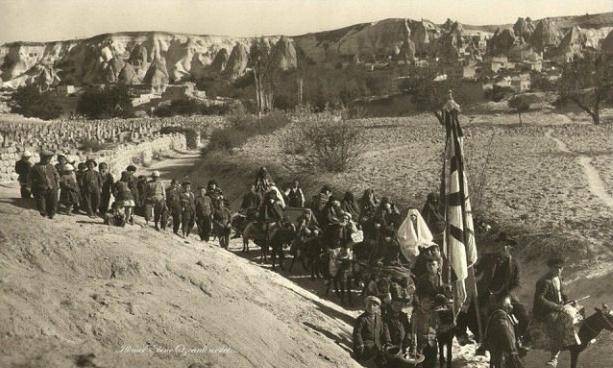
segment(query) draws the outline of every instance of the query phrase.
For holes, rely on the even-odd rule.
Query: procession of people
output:
[[[40,153],[41,161],[34,164],[30,162],[31,153],[26,151],[15,166],[19,179],[21,198],[32,200],[40,214],[52,220],[57,213],[68,215],[80,213],[114,226],[133,224],[138,213],[159,232],[171,227],[174,234],[187,239],[195,228],[201,242],[217,237],[222,248],[228,248],[232,231],[243,238],[243,252],[249,249],[249,233],[260,233],[252,238],[262,247],[274,247],[280,229],[290,229],[292,236],[289,245],[294,258],[303,257],[303,265],[313,278],[324,277],[329,288],[333,287],[343,304],[351,304],[356,288],[366,310],[355,321],[353,336],[353,350],[355,359],[382,367],[412,367],[433,368],[445,364],[438,344],[450,344],[454,336],[461,345],[472,343],[467,330],[475,319],[484,323],[483,330],[471,328],[480,346],[478,350],[490,352],[490,368],[521,368],[521,357],[530,349],[529,316],[525,304],[515,293],[521,282],[519,265],[512,254],[513,241],[502,233],[489,252],[483,253],[475,267],[478,298],[468,298],[458,313],[454,312],[452,278],[445,272],[446,262],[442,245],[436,242],[441,228],[437,196],[431,193],[422,213],[412,208],[405,217],[393,200],[387,197],[378,198],[372,189],[366,189],[358,201],[350,191],[338,196],[326,185],[308,201],[298,179],[294,181],[284,191],[280,190],[264,167],[260,168],[242,199],[238,213],[232,214],[226,197],[216,181],[211,180],[193,190],[190,180],[173,180],[165,187],[159,171],[153,171],[148,179],[136,176],[137,168],[129,164],[116,182],[106,163],[89,159],[82,163],[69,162],[63,155],[57,155],[57,164],[51,164],[55,153],[45,150]],[[541,322],[550,342],[551,358],[547,364],[556,367],[559,352],[577,340],[561,278],[562,258],[553,258],[548,262],[549,270],[536,284],[532,313],[535,321]],[[415,235],[428,238],[409,253],[404,247],[405,235],[399,236],[399,229],[408,227]],[[300,214],[296,219],[289,219],[289,209],[298,209]],[[442,341],[442,336],[450,336],[448,341]]]

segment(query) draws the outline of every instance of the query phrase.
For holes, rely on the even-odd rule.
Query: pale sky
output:
[[[0,42],[20,41],[44,41],[91,37],[102,33],[126,31],[160,31],[237,36],[254,36],[278,34],[293,35],[339,28],[357,23],[374,21],[386,18],[428,19],[440,24],[448,18],[473,25],[513,23],[520,16],[536,19],[551,16],[575,15],[613,11],[613,0],[275,0],[0,0]]]

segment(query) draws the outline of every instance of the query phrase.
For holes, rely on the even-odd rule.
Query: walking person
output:
[[[183,237],[188,238],[194,226],[196,209],[195,208],[195,197],[191,189],[191,181],[184,181],[182,184],[183,190],[180,196],[181,206],[181,224]]]
[[[166,205],[166,193],[163,184],[160,179],[160,172],[156,170],[152,174],[152,179],[147,184],[144,197],[145,197],[145,215],[146,225],[150,220],[151,212],[154,216],[155,230],[160,230],[159,224]],[[165,228],[165,224],[161,225]]]
[[[511,315],[513,308],[513,303],[512,296],[508,294],[495,294],[496,300],[486,328],[486,335],[484,340],[486,343],[490,352],[490,368],[523,368],[518,349],[518,342],[515,333],[516,324]]]
[[[79,202],[81,197],[75,174],[73,165],[68,163],[63,166],[62,174],[60,177],[60,203],[66,211],[67,215],[71,216],[73,212],[77,210],[79,206]]]
[[[170,185],[166,190],[166,204],[172,218],[173,228],[173,233],[177,235],[179,231],[181,224],[181,215],[182,210],[181,201],[181,189],[175,179],[172,179]]]
[[[90,218],[95,218],[100,206],[100,197],[102,185],[102,180],[99,172],[95,170],[97,163],[92,159],[88,159],[86,163],[87,170],[83,173],[82,182],[82,194],[84,199],[85,211]]]
[[[99,171],[101,178],[102,185],[101,190],[101,194],[100,205],[99,210],[101,215],[105,214],[109,209],[111,194],[113,188],[114,182],[113,175],[109,171],[108,164],[102,161],[99,165]]]
[[[18,179],[20,186],[20,193],[22,199],[30,199],[32,195],[31,190],[28,184],[28,177],[33,165],[30,160],[32,155],[30,151],[25,151],[22,155],[21,159],[16,162],[14,170],[18,175]]]
[[[199,195],[196,199],[195,207],[196,209],[195,216],[196,214],[196,223],[198,228],[198,232],[200,237],[202,241],[208,242],[211,234],[211,226],[212,206],[212,202],[210,197],[206,195],[206,188],[203,186],[201,186]]]
[[[41,216],[47,217],[52,220],[57,210],[59,185],[59,174],[56,169],[51,163],[54,153],[46,150],[40,153],[41,161],[34,165],[30,173],[28,181],[33,194],[36,200],[37,208]]]
[[[222,199],[214,210],[212,215],[213,225],[216,234],[219,240],[221,248],[227,249],[228,248],[231,230],[231,215],[230,210],[226,206],[225,201],[226,200]]]
[[[125,222],[129,222],[133,225],[133,212],[135,204],[133,193],[129,187],[130,174],[126,171],[121,172],[121,179],[114,184],[113,189],[113,196],[115,197],[115,201],[122,204],[118,206],[123,208],[125,213],[125,221],[121,226],[125,225]]]

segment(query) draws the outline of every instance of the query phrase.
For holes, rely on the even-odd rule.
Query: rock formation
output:
[[[488,43],[488,50],[490,54],[495,55],[500,55],[507,54],[516,43],[516,37],[514,31],[511,29],[504,29],[502,30],[498,29],[491,38]]]
[[[538,22],[534,31],[531,37],[531,45],[539,51],[543,51],[548,48],[558,46],[561,39],[561,33],[554,21],[549,19],[543,19]]]
[[[249,59],[248,55],[248,51],[245,45],[241,43],[237,42],[233,48],[230,55],[223,74],[229,79],[235,79],[244,75]]]
[[[292,41],[292,40],[287,37],[282,36],[275,45],[272,50],[273,63],[274,69],[285,71],[295,69],[297,66],[297,59],[296,50]]]
[[[514,34],[517,39],[522,43],[527,42],[531,39],[532,34],[534,33],[535,27],[530,17],[524,19],[524,18],[520,17],[516,22],[513,27]]]

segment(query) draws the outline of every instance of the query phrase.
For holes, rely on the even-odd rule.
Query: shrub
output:
[[[258,135],[270,134],[276,130],[285,126],[290,122],[289,118],[282,113],[278,112],[274,112],[260,118],[245,113],[244,108],[237,107],[227,117],[229,124],[227,127],[217,129],[212,132],[208,146],[203,150],[203,154],[216,150],[227,151],[245,144],[250,137]]]
[[[354,124],[342,117],[332,117],[328,114],[316,115],[313,120],[302,125],[302,135],[306,144],[305,163],[311,167],[315,167],[328,172],[343,172],[349,169],[360,153],[362,133],[360,127]]]
[[[36,117],[45,120],[58,118],[62,112],[62,108],[54,101],[49,92],[41,92],[35,85],[28,86],[19,88],[13,95],[13,99],[16,105],[14,106],[13,111],[27,117]]]

